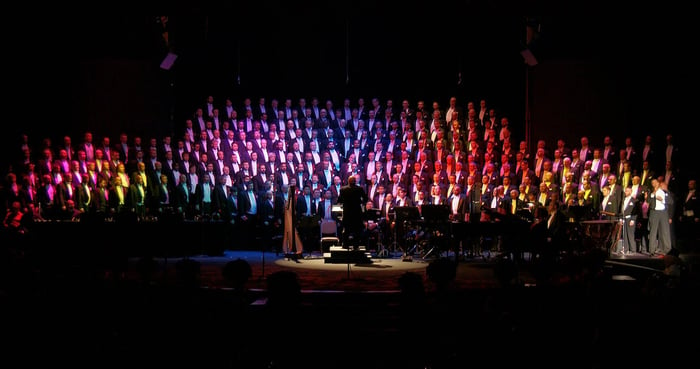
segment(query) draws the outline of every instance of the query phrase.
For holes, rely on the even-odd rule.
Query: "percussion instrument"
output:
[[[583,235],[584,247],[589,248],[603,248],[607,250],[615,241],[613,239],[619,222],[614,220],[590,220],[581,222]]]

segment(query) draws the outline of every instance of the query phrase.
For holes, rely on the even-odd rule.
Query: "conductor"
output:
[[[347,186],[341,187],[337,201],[338,204],[343,204],[343,218],[342,220],[344,232],[342,237],[344,246],[346,244],[349,250],[351,246],[359,247],[358,243],[362,232],[364,228],[363,217],[363,210],[362,205],[369,201],[363,188],[357,185],[357,180],[356,176],[349,176]]]

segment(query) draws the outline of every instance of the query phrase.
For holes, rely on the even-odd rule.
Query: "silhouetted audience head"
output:
[[[141,282],[146,283],[154,282],[153,281],[155,275],[159,270],[159,264],[154,258],[150,257],[142,257],[136,262],[135,269],[138,273]]]
[[[429,280],[433,282],[438,290],[445,290],[451,281],[452,282],[456,277],[457,269],[457,263],[449,258],[442,257],[433,261],[427,266],[426,271]]]
[[[401,275],[398,280],[398,284],[401,292],[401,298],[403,303],[420,303],[425,298],[425,290],[422,276],[418,273],[409,271]]]
[[[607,251],[601,248],[593,248],[582,254],[583,259],[582,262],[583,267],[590,276],[600,276],[603,272],[605,265],[606,261],[608,257]]]
[[[518,269],[515,261],[508,257],[500,256],[497,259],[496,264],[494,269],[494,273],[501,287],[508,287],[512,286],[517,285],[518,281]]]
[[[245,260],[238,258],[225,264],[222,271],[222,275],[225,281],[229,287],[236,288],[242,288],[247,282],[252,275],[252,269],[250,264]]]
[[[676,287],[679,279],[684,275],[685,269],[685,264],[681,258],[678,249],[672,248],[664,257],[664,275],[671,279],[669,286]]]
[[[301,301],[301,287],[297,273],[290,271],[278,271],[269,275],[267,279],[268,305],[272,307],[296,307]]]
[[[199,287],[200,283],[201,267],[201,263],[197,261],[190,259],[182,259],[176,263],[175,268],[176,282],[178,286],[183,287]]]

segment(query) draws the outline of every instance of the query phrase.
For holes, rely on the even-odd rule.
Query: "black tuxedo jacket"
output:
[[[362,187],[355,185],[353,186],[347,185],[341,188],[337,201],[338,204],[343,204],[343,226],[353,231],[360,230],[363,226],[363,205],[367,203],[367,195]]]
[[[250,212],[252,207],[252,203],[249,197],[249,191],[242,190],[238,192],[238,208],[240,217],[245,215],[249,217],[251,216]],[[260,202],[257,196],[258,195],[254,195],[254,196],[258,210],[259,211],[260,206]],[[253,194],[257,194],[255,192],[253,189]]]
[[[298,218],[306,215],[308,211],[312,216],[316,214],[317,207],[316,202],[313,197],[313,195],[309,195],[310,197],[309,204],[310,202],[310,209],[308,209],[304,194],[300,194],[302,195],[297,196],[296,203],[296,214]]]

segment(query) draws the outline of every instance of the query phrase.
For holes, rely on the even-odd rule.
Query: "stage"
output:
[[[665,273],[666,260],[643,255],[619,256],[602,253],[561,255],[555,265],[543,265],[527,253],[517,262],[497,253],[469,258],[443,251],[434,258],[404,261],[398,252],[382,258],[373,253],[370,264],[326,263],[321,253],[307,253],[296,260],[266,250],[224,249],[220,255],[193,254],[188,256],[158,255],[128,256],[114,265],[101,253],[77,254],[99,242],[75,244],[67,234],[53,233],[44,238],[44,244],[4,270],[2,301],[5,316],[12,317],[4,330],[8,363],[12,367],[63,367],[86,368],[148,367],[178,368],[201,367],[242,368],[398,368],[403,369],[483,367],[683,367],[684,360],[695,360],[690,340],[666,340],[698,332],[696,255],[681,255],[689,273],[677,279]],[[224,278],[221,270],[230,262],[245,260],[252,270],[246,284],[246,304]],[[272,303],[269,285],[272,276],[291,273],[297,278],[299,290],[280,306]],[[124,235],[132,247],[139,244],[139,234]],[[46,241],[51,237],[62,241],[61,248]],[[53,246],[47,254],[36,253]]]
[[[560,253],[552,265],[547,265],[527,248],[519,249],[517,253],[507,253],[487,250],[469,255],[463,250],[429,244],[410,254],[410,260],[400,248],[365,249],[355,253],[363,258],[328,258],[334,254],[317,251],[304,251],[299,258],[288,259],[273,242],[253,244],[245,243],[238,229],[222,222],[148,222],[129,224],[114,222],[91,223],[77,222],[42,222],[33,224],[33,228],[18,241],[22,246],[26,261],[45,275],[62,275],[70,271],[92,278],[108,274],[130,279],[138,279],[138,261],[148,259],[156,266],[159,280],[168,281],[174,274],[174,266],[184,258],[200,263],[202,270],[202,286],[215,287],[221,285],[220,268],[227,262],[240,257],[250,263],[259,288],[264,288],[264,278],[274,271],[288,269],[299,273],[303,284],[309,275],[308,289],[334,290],[339,288],[359,290],[365,286],[353,287],[351,281],[356,280],[376,280],[374,289],[397,290],[395,278],[408,271],[420,273],[429,284],[425,269],[433,260],[445,258],[454,262],[456,271],[453,283],[457,288],[464,289],[497,287],[504,282],[502,272],[507,269],[516,270],[507,284],[528,285],[563,283],[573,273],[583,272],[584,263],[604,263],[606,274],[617,275],[643,283],[653,274],[663,274],[666,267],[664,259],[643,254],[626,255],[610,254],[604,245]],[[679,255],[691,270],[697,263],[693,253]],[[464,227],[459,235],[470,231]],[[436,251],[427,253],[433,246]],[[491,233],[497,228],[488,228]]]

